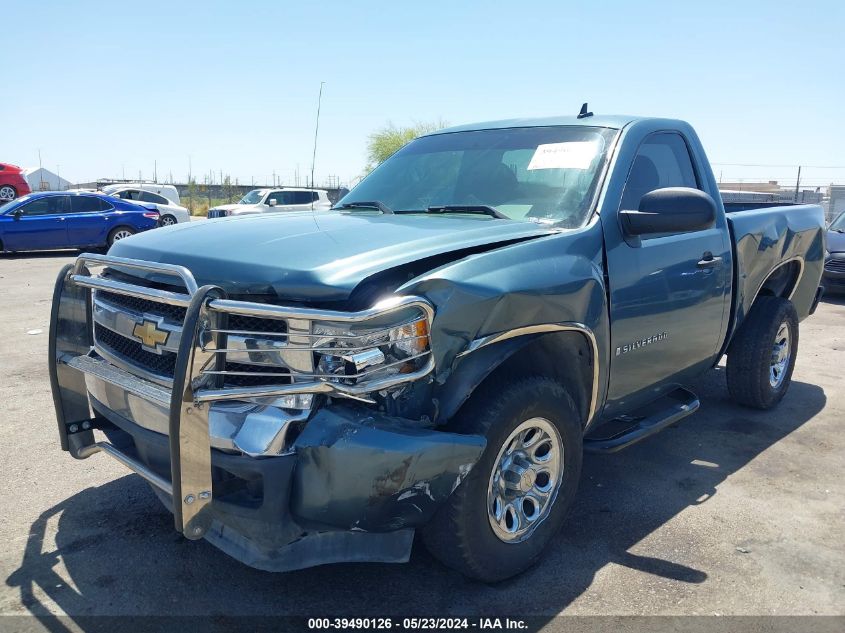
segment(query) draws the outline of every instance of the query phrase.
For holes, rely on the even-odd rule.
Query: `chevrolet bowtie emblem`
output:
[[[160,345],[164,345],[169,337],[169,332],[164,330],[160,330],[154,321],[145,320],[143,323],[137,323],[133,330],[133,335],[139,339],[145,347],[156,349]]]

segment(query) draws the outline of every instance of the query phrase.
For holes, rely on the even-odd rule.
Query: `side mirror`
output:
[[[13,216],[15,220],[19,220],[20,218],[23,214],[23,210],[19,208],[14,211],[13,210],[12,216]]]
[[[268,203],[268,204],[270,207],[274,207],[278,204],[276,199],[275,198],[271,198]]]
[[[651,191],[641,198],[638,210],[620,210],[620,216],[625,233],[635,236],[664,233],[683,233],[707,229],[714,225],[716,217],[716,203],[710,195],[697,189],[681,187],[670,187]]]

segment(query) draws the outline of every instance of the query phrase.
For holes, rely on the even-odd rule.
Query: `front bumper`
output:
[[[92,290],[105,283],[78,264],[66,267],[59,276],[54,293],[50,332],[50,376],[62,448],[80,460],[103,451],[146,479],[173,512],[176,529],[190,539],[205,538],[234,557],[254,567],[279,571],[338,561],[407,561],[415,527],[423,525],[469,472],[484,450],[485,438],[436,431],[417,421],[383,415],[367,408],[334,404],[315,410],[285,451],[272,457],[252,458],[246,445],[213,446],[209,427],[216,407],[239,403],[237,399],[285,395],[309,388],[311,393],[338,395],[335,387],[318,385],[209,389],[197,379],[215,342],[206,335],[217,311],[245,309],[240,302],[226,301],[219,288],[187,286],[189,297],[171,390],[111,365],[92,350]],[[139,293],[139,289],[112,281],[109,292]],[[166,420],[166,427],[152,430],[148,419],[159,416]],[[166,266],[135,262],[131,265],[164,271]],[[108,438],[99,442],[93,434],[99,428]],[[110,262],[128,266],[129,259]]]
[[[841,252],[834,252],[825,259],[823,271],[822,282],[825,288],[825,292],[829,294],[834,294],[845,293],[845,253]]]

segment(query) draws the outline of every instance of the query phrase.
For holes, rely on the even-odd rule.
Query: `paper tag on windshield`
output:
[[[592,141],[574,141],[539,145],[531,159],[527,168],[528,170],[551,169],[587,169],[597,152],[597,144]]]

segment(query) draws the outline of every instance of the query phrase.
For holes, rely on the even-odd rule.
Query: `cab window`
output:
[[[293,198],[293,204],[309,204],[317,200],[317,193],[309,191],[299,191],[295,192],[292,192]]]
[[[82,213],[101,212],[113,208],[107,201],[97,197],[89,196],[74,196],[70,198],[70,213]]]
[[[275,199],[278,206],[285,205],[293,204],[291,201],[291,192],[280,191],[276,191],[269,194],[267,200],[266,204],[270,205],[269,204],[271,199]]]
[[[137,201],[141,200],[141,191],[137,190],[126,190],[118,193],[117,196],[118,197],[125,200],[130,200]]]
[[[65,213],[67,208],[66,201],[67,196],[49,196],[36,199],[26,204],[19,208],[24,216],[39,216]]]
[[[642,197],[653,190],[670,187],[679,187],[700,188],[686,142],[680,134],[673,132],[661,132],[649,136],[640,147],[628,177],[622,197],[621,209],[636,210]]]
[[[144,202],[154,203],[159,204],[166,205],[170,202],[165,198],[157,194],[151,192],[145,191],[140,191],[140,200]]]

